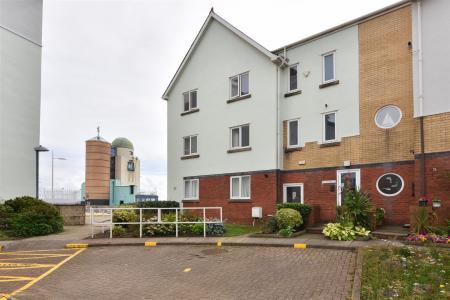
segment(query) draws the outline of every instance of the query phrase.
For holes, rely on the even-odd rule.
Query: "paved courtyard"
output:
[[[345,299],[350,295],[355,262],[355,253],[347,250],[299,249],[280,247],[227,247],[217,248],[213,246],[164,246],[150,247],[90,247],[35,284],[15,296],[18,299],[171,299],[179,298],[190,299]],[[20,276],[26,276],[25,271]]]

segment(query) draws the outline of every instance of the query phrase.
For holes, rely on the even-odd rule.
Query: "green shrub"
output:
[[[42,203],[34,206],[22,207],[22,211],[13,215],[11,221],[11,229],[16,236],[27,237],[51,234],[63,231],[63,220],[55,206],[42,202]]]
[[[113,236],[119,236],[124,235],[127,231],[123,226],[119,225],[114,225],[113,230]]]
[[[279,210],[285,208],[290,208],[298,211],[301,215],[303,221],[303,225],[306,225],[308,222],[309,216],[312,210],[312,208],[310,205],[299,203],[280,203],[278,204],[277,205],[277,210]]]
[[[135,205],[136,207],[141,208],[178,208],[180,207],[180,203],[176,201],[143,201],[141,202],[136,202]]]
[[[303,223],[303,221],[300,213],[296,210],[288,208],[284,208],[276,211],[276,217],[279,230],[280,229],[287,229],[288,227],[295,228],[299,228]]]
[[[343,206],[348,217],[354,225],[362,226],[367,228],[369,225],[369,215],[372,210],[372,206],[371,203],[370,198],[367,193],[362,192],[361,190],[357,190],[347,189],[345,192],[344,197]]]
[[[262,229],[262,232],[265,233],[274,233],[278,231],[278,226],[277,219],[274,217],[272,216],[268,218]]]
[[[41,204],[47,205],[51,205],[41,200],[37,199],[33,197],[25,196],[22,197],[17,197],[17,198],[5,201],[4,205],[8,206],[12,209],[14,213],[19,213],[31,207],[37,206]]]
[[[4,204],[0,204],[0,230],[7,230],[10,226],[12,216],[14,211],[13,210],[11,207]]]
[[[225,228],[223,223],[211,223],[206,225],[206,234],[210,236],[220,236],[224,234],[225,232]]]
[[[160,236],[175,235],[176,229],[176,225],[174,224],[148,224],[143,226],[143,231],[144,235],[153,236]],[[161,221],[166,222],[175,222],[176,218],[176,217],[175,213],[166,213],[168,214],[163,214],[161,217]],[[153,217],[145,221],[150,221],[155,222],[157,221],[157,217]]]
[[[340,223],[329,223],[325,225],[325,226],[322,232],[325,236],[333,240],[338,240],[347,241],[353,240],[357,237],[355,236],[368,237],[371,232],[360,226],[354,226],[351,224],[344,225]]]
[[[139,210],[135,209],[116,209],[118,210],[113,210],[113,222],[118,223],[125,222],[123,223],[134,222],[138,222],[139,220]],[[121,208],[133,208],[133,206],[127,205],[123,205],[125,206],[121,206]]]
[[[279,231],[278,234],[282,236],[283,237],[291,237],[294,231],[291,227],[286,227],[288,228],[284,228]]]

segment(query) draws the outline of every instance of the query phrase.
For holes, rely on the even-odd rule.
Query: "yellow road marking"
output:
[[[52,267],[56,265],[54,264],[39,264],[33,263],[29,264],[19,263],[0,263],[0,270],[6,270],[19,269],[38,268],[43,268]]]
[[[64,254],[54,253],[50,254],[44,253],[29,253],[11,252],[2,252],[4,253],[0,253],[0,255],[4,255],[19,256],[31,256],[35,255],[42,256],[69,256],[72,254]]]
[[[4,295],[0,300],[7,300],[12,297],[25,290],[32,286],[36,283],[50,274],[54,271],[61,267],[64,264],[85,250],[86,250],[86,248],[82,248],[77,251],[70,256],[66,258],[65,259],[54,266],[49,270],[37,277],[25,285],[9,294],[2,294]]]
[[[48,255],[46,256],[37,256],[31,257],[13,258],[1,258],[0,261],[7,261],[24,260],[41,259],[51,258],[62,257],[67,257],[71,255],[51,255],[53,256]]]
[[[191,270],[191,268],[187,268],[182,271],[184,272],[190,272]]]
[[[217,247],[221,247],[222,246],[222,242],[220,241],[217,242]]]
[[[4,282],[21,281],[30,281],[34,279],[35,279],[35,277],[31,277],[17,276],[0,276],[0,282]]]
[[[0,253],[1,254],[19,253],[27,253],[42,252],[59,251],[63,251],[74,250],[72,249],[67,249],[61,248],[63,249],[54,249],[38,250],[33,250],[19,251],[15,251]]]
[[[306,244],[302,244],[301,243],[297,244],[294,244],[294,248],[297,249],[304,249],[308,246]]]

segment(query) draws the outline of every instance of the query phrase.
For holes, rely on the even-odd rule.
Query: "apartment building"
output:
[[[42,0],[1,0],[0,5],[0,201],[20,196],[35,196],[35,156],[34,147],[39,146],[40,120],[41,69],[42,35]]]
[[[450,44],[448,26],[437,34],[435,30],[450,19],[449,3],[444,0],[401,2],[275,50],[269,51],[211,11],[163,96],[168,106],[168,199],[182,201],[183,206],[221,206],[224,210],[224,218],[236,222],[251,222],[251,207],[262,207],[263,216],[274,214],[277,202],[300,202],[313,205],[318,214],[317,222],[335,219],[336,207],[342,203],[344,182],[368,192],[375,205],[386,209],[386,222],[394,224],[409,223],[409,209],[422,195],[439,197],[446,206],[450,204],[450,186],[442,179],[450,169],[450,106],[448,48]],[[436,35],[442,48],[436,49]]]

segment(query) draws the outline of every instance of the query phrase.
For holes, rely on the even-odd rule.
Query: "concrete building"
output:
[[[1,0],[0,5],[0,136],[0,200],[27,195],[32,197],[35,193],[35,156],[34,147],[39,146],[40,116],[41,71],[42,33],[42,0]]]
[[[82,186],[82,199],[92,205],[108,205],[113,206],[122,204],[135,202],[140,190],[140,160],[134,154],[134,148],[132,143],[126,138],[117,138],[111,144],[98,135],[86,141],[86,158],[85,181]]]
[[[450,187],[443,183],[438,175],[450,171],[450,124],[448,82],[450,60],[442,53],[448,46],[448,27],[441,28],[450,18],[447,1],[423,0],[423,36],[423,55],[434,56],[426,67],[423,59],[423,82],[423,112],[434,115],[425,119],[421,128],[417,106],[417,58],[417,23],[415,19],[418,2],[403,1],[294,43],[269,51],[211,11],[183,61],[163,95],[168,107],[168,199],[180,201],[186,206],[223,206],[224,218],[236,222],[251,222],[251,207],[262,207],[263,215],[273,214],[277,202],[299,202],[313,205],[318,213],[316,222],[335,219],[336,207],[342,203],[344,182],[368,192],[375,205],[386,209],[386,223],[397,224],[409,223],[409,210],[420,196],[439,197],[446,206],[450,206]],[[435,50],[430,42],[436,34],[442,39],[442,49]],[[424,167],[421,153],[429,153],[429,165]],[[440,162],[441,166],[434,166],[433,159]],[[420,147],[424,139],[427,148]],[[432,90],[431,84],[439,85]]]

